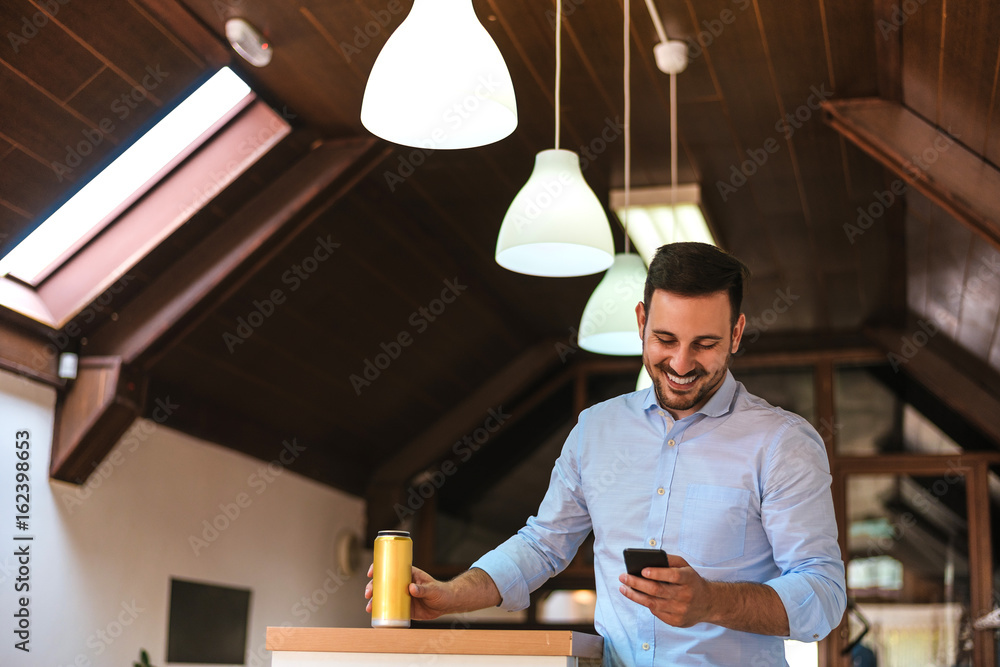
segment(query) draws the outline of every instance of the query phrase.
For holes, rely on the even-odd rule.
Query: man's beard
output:
[[[662,364],[656,366],[661,375],[658,379],[653,382],[654,391],[661,406],[670,410],[683,411],[689,410],[698,404],[721,384],[732,361],[733,356],[731,352],[727,355],[726,363],[713,376],[707,376],[704,370],[700,365],[696,367],[694,372],[698,374],[698,378],[691,383],[698,386],[697,390],[680,394],[676,393],[668,385],[667,375],[669,366]],[[670,374],[679,377],[686,377],[691,375],[682,376],[670,370]]]

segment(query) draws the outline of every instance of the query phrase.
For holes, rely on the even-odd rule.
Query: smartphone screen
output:
[[[629,575],[642,576],[641,572],[644,568],[649,567],[664,568],[669,566],[667,554],[661,549],[633,548],[627,548],[623,552],[626,569]]]

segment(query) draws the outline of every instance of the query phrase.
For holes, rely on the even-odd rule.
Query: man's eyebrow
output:
[[[694,340],[723,340],[723,337],[715,335],[704,334],[695,337]],[[668,336],[676,338],[677,336],[672,332],[660,329],[654,329],[653,332],[658,335]]]

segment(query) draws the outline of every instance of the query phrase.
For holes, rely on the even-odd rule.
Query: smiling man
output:
[[[649,268],[643,301],[635,308],[645,367],[654,382],[649,389],[620,396],[583,411],[556,461],[548,490],[537,512],[517,534],[475,562],[470,570],[449,582],[439,582],[414,567],[413,616],[418,619],[498,605],[511,610],[527,607],[530,593],[567,566],[591,529],[595,536],[596,628],[605,639],[605,666],[697,665],[762,667],[785,664],[782,637],[816,642],[840,623],[846,604],[846,587],[832,503],[828,459],[821,438],[805,420],[751,395],[728,371],[746,324],[740,310],[747,270],[739,260],[711,245],[679,242],[660,247]],[[628,547],[661,548],[669,554],[669,568],[646,568],[639,577],[626,574],[621,552]]]

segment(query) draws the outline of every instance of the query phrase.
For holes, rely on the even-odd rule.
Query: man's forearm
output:
[[[477,568],[472,568],[451,580],[448,584],[452,589],[454,613],[468,612],[496,606],[501,603],[502,598],[494,581],[485,571]]]
[[[748,582],[729,583],[723,582],[711,582],[713,602],[709,622],[731,629],[764,635],[781,636],[789,636],[789,622],[783,603],[775,590],[767,585]]]

